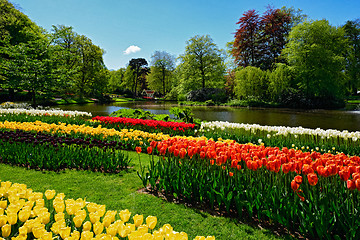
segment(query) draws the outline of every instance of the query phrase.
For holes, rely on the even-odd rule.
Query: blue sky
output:
[[[104,60],[106,65],[109,69],[118,69],[125,66],[132,58],[145,58],[149,63],[155,50],[165,51],[177,57],[184,52],[187,40],[196,35],[210,35],[219,48],[225,49],[227,42],[232,41],[237,27],[236,23],[243,13],[250,9],[254,9],[263,14],[269,4],[276,8],[281,8],[282,6],[300,8],[311,19],[328,19],[331,25],[338,26],[343,24],[348,20],[353,20],[360,17],[360,0],[291,0],[286,1],[278,0],[180,0],[176,1],[171,0],[74,0],[9,0],[14,4],[34,22],[49,31],[52,25],[60,25],[72,26],[75,32],[89,37],[94,43],[105,50]]]

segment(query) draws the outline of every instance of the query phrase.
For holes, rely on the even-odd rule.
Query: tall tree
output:
[[[97,78],[96,74],[100,71],[105,68],[104,64],[103,59],[104,50],[98,46],[94,45],[90,39],[85,36],[81,35],[76,38],[76,43],[79,55],[79,68],[80,70],[78,76],[75,80],[75,86],[77,91],[80,95],[80,97],[83,97],[85,93],[91,92],[90,86],[95,83],[92,83],[102,79]]]
[[[289,41],[283,52],[288,63],[294,70],[296,84],[295,88],[301,90],[308,99],[320,99],[325,101],[342,99],[345,64],[344,54],[348,51],[349,46],[346,40],[343,28],[339,28],[332,26],[325,20],[318,21],[306,21],[294,27],[289,35]]]
[[[358,89],[360,88],[360,18],[352,21],[347,21],[343,27],[345,31],[345,36],[349,41],[351,48],[347,55],[346,60],[346,67],[348,75],[348,80],[347,87],[349,94],[356,94]]]
[[[126,69],[125,68],[121,68],[117,70],[110,70],[109,72],[110,76],[109,81],[109,89],[111,92],[115,92],[119,91],[122,87],[122,83],[124,82],[125,74]]]
[[[75,80],[80,72],[80,62],[81,62],[78,42],[80,39],[78,33],[74,32],[72,27],[62,25],[52,26],[52,38],[53,43],[56,47],[56,51],[54,53],[57,60],[58,65],[57,74],[58,79],[57,83],[60,88],[62,92],[68,92],[72,89],[75,84]]]
[[[139,80],[139,78],[143,73],[143,68],[147,67],[148,63],[147,62],[144,58],[138,58],[134,59],[131,59],[129,63],[129,66],[132,71],[133,75],[133,78],[132,91],[135,97],[136,95],[137,97],[137,92]]]
[[[281,9],[273,9],[272,7],[268,6],[267,10],[261,18],[261,22],[263,27],[262,35],[261,40],[262,38],[262,44],[264,44],[262,54],[262,69],[271,69],[278,60],[282,50],[285,46],[287,37],[289,33],[288,25],[291,21],[291,17],[290,14],[280,10]]]
[[[175,57],[172,55],[164,51],[155,51],[151,58],[151,71],[148,77],[148,80],[150,88],[154,90],[158,90],[158,92],[160,92],[165,96],[171,89],[170,81],[171,83],[172,74],[175,68]]]
[[[224,86],[225,62],[224,64],[225,55],[224,51],[219,49],[210,37],[209,35],[203,36],[197,35],[186,42],[187,44],[184,54],[179,57],[181,62],[178,67],[181,75],[181,84],[184,92],[195,90],[200,88],[219,87],[223,88]]]
[[[260,41],[259,43],[261,27],[261,23],[259,15],[254,9],[246,11],[236,24],[239,24],[239,28],[237,30],[235,34],[235,39],[233,43],[232,53],[235,58],[236,63],[240,66],[246,67],[249,66],[259,66],[258,62],[261,54],[261,50],[259,47]]]

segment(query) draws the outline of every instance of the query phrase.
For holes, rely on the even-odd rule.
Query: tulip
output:
[[[2,209],[6,209],[7,207],[7,200],[2,200],[4,201],[0,201],[0,208]]]
[[[126,210],[121,210],[119,213],[119,215],[121,219],[124,223],[128,221],[130,219],[131,213],[128,209],[124,209]]]
[[[83,225],[83,231],[90,231],[92,226],[91,222],[90,221],[86,221]]]
[[[141,147],[135,147],[135,151],[139,154],[141,153],[142,149]]]
[[[102,223],[98,221],[99,222],[95,222],[93,225],[93,231],[95,235],[98,235],[102,233],[104,228],[103,224]]]
[[[314,173],[309,173],[307,176],[309,184],[312,186],[315,186],[317,184],[318,180],[318,178],[316,174]]]
[[[65,214],[62,212],[58,212],[60,213],[56,213],[54,216],[54,218],[56,222],[61,220],[62,219],[66,218],[65,217]]]
[[[32,232],[35,238],[41,238],[44,234],[46,231],[44,227],[44,225],[40,226],[42,225],[35,227],[33,227]]]
[[[136,214],[133,218],[135,226],[137,227],[141,225],[143,222],[143,215],[140,215]]]
[[[2,237],[6,238],[7,237],[11,234],[11,226],[10,224],[6,224],[1,227],[2,233]]]
[[[76,227],[79,228],[80,228],[84,220],[83,219],[81,216],[75,216],[73,219],[73,221]]]
[[[18,219],[17,217],[17,213],[8,213],[7,216],[7,220],[10,225],[14,225],[16,224]]]
[[[89,215],[90,221],[93,225],[94,223],[100,221],[100,217],[97,212],[91,212]]]
[[[0,227],[4,226],[7,222],[8,221],[8,217],[5,215],[0,215]]]
[[[46,190],[45,192],[45,196],[47,200],[53,199],[55,197],[56,191],[54,190]]]
[[[80,240],[91,240],[93,238],[93,234],[95,233],[88,231],[84,231],[81,233],[81,237]]]
[[[157,217],[153,216],[148,216],[146,219],[146,225],[152,230],[154,229],[157,223]]]
[[[71,227],[63,227],[59,229],[59,233],[62,239],[65,239],[70,236],[71,231]]]

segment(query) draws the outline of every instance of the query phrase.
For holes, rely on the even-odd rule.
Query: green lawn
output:
[[[157,216],[158,222],[156,229],[166,223],[170,223],[174,228],[177,232],[185,231],[191,240],[197,235],[204,235],[202,236],[214,235],[218,240],[245,239],[293,239],[289,236],[278,237],[271,231],[253,227],[239,222],[238,220],[222,217],[213,216],[209,214],[196,209],[189,208],[181,204],[170,203],[156,197],[138,192],[137,190],[142,188],[142,184],[135,171],[139,168],[139,158],[135,152],[129,152],[130,157],[134,159],[134,168],[122,172],[118,174],[107,174],[95,172],[68,170],[56,173],[56,172],[30,170],[18,167],[0,164],[0,179],[3,181],[10,181],[18,183],[23,183],[34,190],[43,192],[48,189],[53,189],[59,192],[64,192],[67,198],[84,198],[88,201],[106,205],[108,210],[117,210],[128,209],[132,212],[132,216],[137,213],[146,216],[150,215]],[[140,154],[143,166],[149,163],[149,156],[145,154]]]

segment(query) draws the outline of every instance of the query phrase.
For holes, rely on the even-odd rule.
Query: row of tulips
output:
[[[63,123],[55,124],[50,124],[39,121],[31,122],[10,122],[6,121],[4,122],[0,122],[0,129],[14,130],[18,130],[49,133],[50,134],[63,135],[82,138],[87,137],[102,139],[114,140],[120,142],[125,142],[127,146],[127,149],[131,149],[134,150],[136,146],[147,146],[152,140],[159,141],[169,138],[170,136],[165,134],[159,133],[150,133],[142,131],[130,129],[123,129],[120,131],[113,129],[104,128],[100,125],[96,127],[87,126],[85,125],[67,124]]]
[[[214,121],[210,122],[202,122],[197,134],[199,135],[203,135],[209,138],[216,138],[220,137],[226,139],[232,139],[242,143],[252,142],[255,143],[261,142],[271,146],[288,146],[286,147],[296,146],[326,152],[342,152],[353,155],[360,155],[360,149],[359,145],[360,137],[360,132],[354,132],[342,131],[331,129],[326,130],[318,128],[314,129],[299,127],[271,126],[266,126],[255,124],[232,123],[219,121]]]
[[[172,135],[194,135],[195,128],[195,124],[180,122],[171,122],[155,120],[139,119],[120,117],[113,117],[97,116],[91,119],[97,121],[106,126],[117,129],[121,129],[128,128],[146,131],[155,132],[160,132]]]
[[[58,193],[54,190],[47,190],[44,194],[41,192],[34,192],[24,184],[12,183],[8,181],[4,182],[2,180],[0,188],[0,225],[2,238],[16,240],[36,239],[47,240],[57,239],[72,240],[90,240],[94,239],[103,240],[117,240],[121,239],[136,240],[162,240],[166,239],[177,240],[187,240],[189,236],[184,232],[175,232],[170,224],[165,224],[156,231],[157,218],[154,216],[149,216],[144,220],[143,215],[134,215],[130,221],[131,213],[128,209],[119,211],[106,210],[106,206],[86,201],[82,199],[65,199],[64,193]],[[216,238],[211,236],[206,237],[198,236],[194,240],[212,240]]]
[[[29,109],[15,108],[1,109],[0,107],[0,115],[4,115],[13,114],[18,115],[23,114],[33,116],[57,116],[76,117],[92,117],[92,114],[87,112],[78,111],[74,111],[54,110],[49,110]]]
[[[109,172],[118,172],[126,168],[130,165],[131,159],[121,151],[113,148],[112,143],[103,143],[107,146],[100,148],[87,146],[78,141],[78,143],[71,141],[49,137],[43,135],[38,137],[30,134],[18,132],[9,131],[5,132],[0,132],[0,162],[15,165],[36,169],[57,171],[68,168],[96,171]]]
[[[360,157],[355,156],[351,157],[341,153],[335,155],[330,153],[322,154],[316,151],[310,152],[286,148],[266,147],[264,145],[240,144],[230,140],[216,142],[205,138],[193,139],[171,138],[160,142],[152,142],[147,151],[161,155],[158,161],[152,160],[147,173],[144,168],[138,173],[145,185],[150,184],[152,191],[164,191],[169,194],[212,207],[217,206],[229,212],[236,211],[241,215],[244,209],[250,216],[267,219],[278,222],[293,230],[298,230],[302,233],[311,237],[332,239],[358,239],[360,235]]]

